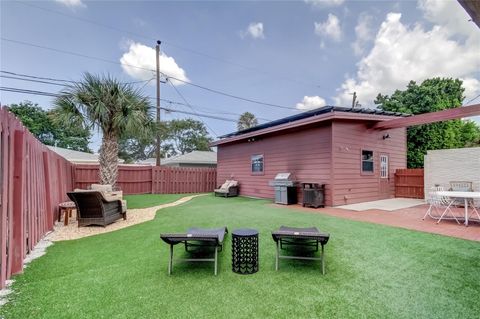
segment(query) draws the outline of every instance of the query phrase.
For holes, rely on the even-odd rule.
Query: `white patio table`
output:
[[[442,196],[459,199],[457,198],[464,198],[465,216],[465,226],[468,226],[468,199],[480,199],[480,192],[474,192],[454,191],[438,191],[437,194],[441,196]],[[472,207],[473,210],[478,212],[475,207]]]

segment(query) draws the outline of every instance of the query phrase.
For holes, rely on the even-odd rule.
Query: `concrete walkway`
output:
[[[335,207],[337,208],[350,210],[357,211],[363,211],[375,209],[389,211],[391,211],[408,208],[420,205],[425,204],[425,201],[421,199],[401,198],[394,198],[390,199],[387,199],[367,202],[345,205]]]
[[[323,208],[317,209],[309,208],[305,208],[300,205],[296,205],[286,206],[287,209],[291,209],[299,211],[332,216],[353,220],[385,225],[448,236],[453,237],[476,241],[480,241],[480,222],[470,219],[468,228],[462,224],[458,224],[452,220],[443,220],[437,225],[437,221],[427,217],[424,221],[422,218],[429,206],[425,204],[423,205],[389,211],[374,209],[363,211],[357,211],[338,208]],[[463,208],[454,208],[454,213],[463,220],[464,212]]]

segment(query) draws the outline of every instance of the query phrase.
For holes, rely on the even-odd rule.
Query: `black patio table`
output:
[[[258,247],[258,230],[252,229],[242,228],[244,229],[235,229],[232,233],[232,271],[239,274],[252,274],[257,272],[259,268]]]

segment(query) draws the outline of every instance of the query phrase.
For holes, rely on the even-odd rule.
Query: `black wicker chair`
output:
[[[214,190],[214,194],[216,198],[216,196],[227,197],[235,197],[239,195],[239,186],[237,181],[235,181],[227,180],[225,183],[218,188]]]
[[[78,220],[78,226],[97,225],[105,226],[112,223],[118,219],[122,218],[126,221],[126,211],[122,213],[122,204],[121,200],[117,200],[109,201],[105,200],[100,191],[81,191],[79,192],[68,192],[67,195],[76,205]]]

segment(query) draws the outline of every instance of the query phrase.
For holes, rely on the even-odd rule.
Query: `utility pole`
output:
[[[156,166],[160,166],[161,164],[161,152],[160,127],[160,72],[160,47],[161,41],[157,40],[156,51],[156,120],[157,124],[156,141]]]
[[[353,92],[352,107],[352,109],[354,109],[356,105],[356,99],[357,97],[356,92]]]

